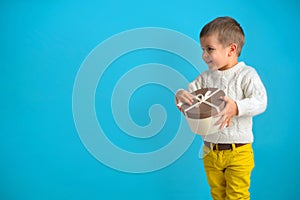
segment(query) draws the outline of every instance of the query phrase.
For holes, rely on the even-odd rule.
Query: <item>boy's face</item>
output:
[[[219,42],[217,34],[213,34],[211,35],[205,36],[200,38],[201,47],[203,51],[202,56],[203,59],[207,64],[210,70],[224,70],[230,68],[230,61],[229,57],[230,47],[225,47]]]

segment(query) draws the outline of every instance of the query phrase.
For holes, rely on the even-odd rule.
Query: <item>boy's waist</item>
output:
[[[204,142],[205,146],[206,146],[214,150],[231,150],[235,148],[237,148],[243,146],[247,144],[250,144],[248,143],[233,143],[229,144],[221,143],[213,143],[205,141]]]

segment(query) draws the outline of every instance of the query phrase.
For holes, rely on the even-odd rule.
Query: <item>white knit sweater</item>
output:
[[[244,62],[240,62],[236,65],[228,70],[221,71],[217,70],[213,71],[208,70],[204,72],[188,85],[188,90],[191,92],[201,88],[212,87],[222,89],[225,93],[225,94],[236,102],[238,109],[238,116],[235,116],[232,120],[230,126],[222,130],[215,134],[204,136],[204,140],[208,142],[219,143],[252,143],[254,139],[252,131],[252,116],[262,113],[266,109],[267,103],[267,96],[265,88],[259,76],[254,68],[246,66]]]

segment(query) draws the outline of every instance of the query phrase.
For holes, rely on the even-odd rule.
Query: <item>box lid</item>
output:
[[[181,107],[186,116],[186,117],[196,119],[201,119],[210,117],[215,115],[219,112],[224,109],[225,105],[225,101],[219,98],[222,96],[225,96],[225,92],[217,88],[202,88],[191,93],[196,96],[192,106],[190,106],[187,104],[183,104],[182,107]]]

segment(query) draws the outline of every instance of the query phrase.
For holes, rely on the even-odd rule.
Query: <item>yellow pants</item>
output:
[[[204,150],[205,157],[203,158],[204,166],[209,184],[211,189],[211,194],[214,200],[229,200],[250,199],[249,186],[250,188],[250,178],[251,172],[254,167],[254,159],[252,146],[251,144],[247,144],[240,147],[236,147],[233,145],[233,150],[211,150],[209,147],[205,146],[203,150]]]

